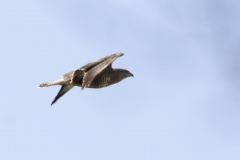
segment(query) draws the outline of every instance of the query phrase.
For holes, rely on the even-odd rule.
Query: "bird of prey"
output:
[[[40,84],[38,87],[46,87],[54,85],[61,85],[61,88],[54,100],[52,101],[51,105],[53,105],[58,99],[75,86],[81,87],[82,91],[85,88],[102,88],[119,82],[124,79],[128,77],[133,76],[134,75],[127,70],[118,68],[112,68],[112,63],[119,57],[125,55],[122,53],[115,53],[97,60],[89,63],[85,65],[80,68],[68,73],[64,74],[60,79]]]

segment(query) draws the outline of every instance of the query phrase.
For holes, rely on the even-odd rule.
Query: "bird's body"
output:
[[[46,87],[54,85],[60,85],[62,86],[59,92],[55,98],[52,103],[53,104],[63,95],[68,91],[75,86],[81,87],[82,89],[87,88],[101,88],[117,83],[126,78],[134,75],[128,71],[124,69],[113,69],[111,65],[112,65],[113,61],[117,59],[118,57],[123,56],[123,53],[116,53],[111,55],[110,55],[93,62],[88,63],[88,64],[74,71],[64,74],[61,78],[61,79],[48,82],[40,84],[38,87]]]

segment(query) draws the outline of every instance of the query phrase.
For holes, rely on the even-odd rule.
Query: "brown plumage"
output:
[[[93,62],[91,62],[74,71],[64,74],[61,78],[61,79],[48,82],[40,84],[38,87],[46,87],[54,85],[60,85],[62,86],[60,90],[55,98],[51,104],[52,105],[62,96],[68,91],[75,86],[79,86],[82,90],[85,88],[102,88],[119,82],[124,79],[128,77],[133,76],[133,74],[128,71],[129,70],[112,68],[112,64],[118,57],[123,56],[123,53],[116,53],[102,58]]]

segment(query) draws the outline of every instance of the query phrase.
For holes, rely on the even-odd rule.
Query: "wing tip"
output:
[[[52,100],[51,106],[55,103],[55,99],[53,102]]]
[[[119,57],[124,55],[124,53],[120,52],[116,52],[118,53],[114,53]]]
[[[82,85],[81,89],[83,92],[83,90],[85,86],[86,85]]]

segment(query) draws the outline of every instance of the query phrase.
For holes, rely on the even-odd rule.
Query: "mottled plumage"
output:
[[[62,87],[53,101],[51,105],[55,103],[58,99],[75,86],[79,86],[82,90],[85,88],[102,88],[119,82],[124,79],[128,77],[133,76],[133,74],[128,71],[129,70],[112,68],[112,64],[118,57],[123,56],[123,53],[116,53],[102,58],[93,62],[91,62],[74,71],[64,74],[61,78],[61,79],[48,82],[40,84],[38,87],[46,87],[54,85],[61,85]]]

